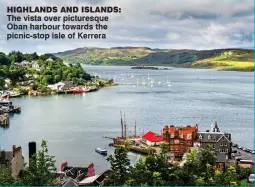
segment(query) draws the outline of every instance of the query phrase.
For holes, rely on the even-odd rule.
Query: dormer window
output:
[[[211,138],[210,134],[209,136],[208,134],[208,140],[212,139]]]
[[[174,134],[172,132],[171,137],[172,138],[174,138]]]
[[[203,138],[202,135],[199,135],[199,139],[202,139]]]

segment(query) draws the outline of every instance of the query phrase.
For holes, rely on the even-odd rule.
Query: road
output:
[[[253,160],[254,162],[254,154],[246,152],[240,149],[236,148],[232,148],[232,150],[238,150],[236,151],[241,153],[241,158],[244,160]]]

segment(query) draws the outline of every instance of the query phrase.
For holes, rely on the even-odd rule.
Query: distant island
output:
[[[168,68],[161,68],[150,66],[133,66],[135,67],[131,67],[131,69],[144,69],[157,70],[171,70]]]
[[[169,66],[174,67],[197,68],[204,68],[221,70],[238,71],[254,71],[254,50],[248,49],[221,49],[203,50],[181,49],[153,49],[146,47],[121,47],[107,48],[87,47],[79,48],[63,52],[53,54],[63,59],[69,63],[77,64],[76,63],[95,65],[105,65],[128,66]]]

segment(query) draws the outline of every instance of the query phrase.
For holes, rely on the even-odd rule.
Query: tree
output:
[[[194,175],[198,175],[200,171],[199,172],[199,167],[198,152],[195,150],[191,150],[190,152],[186,154],[186,161],[184,165],[184,167],[187,171],[189,173]]]
[[[5,83],[4,79],[0,78],[0,89],[2,89],[4,87]]]
[[[130,172],[130,161],[128,157],[127,152],[124,147],[119,147],[115,149],[114,154],[115,155],[110,155],[107,159],[108,163],[109,161],[111,165],[111,172],[105,184],[106,185],[110,186],[112,185],[114,186],[123,185],[126,181]]]
[[[0,168],[0,185],[3,186],[9,186],[13,185],[15,180],[11,175],[11,169],[2,168],[1,170]]]
[[[16,182],[17,184],[15,185],[21,185],[26,186],[30,185],[31,186],[48,186],[57,185],[56,179],[54,173],[56,170],[55,164],[55,160],[53,156],[48,155],[48,151],[47,144],[45,140],[42,140],[41,146],[41,150],[40,150],[34,155],[30,158],[29,162],[29,166],[26,166],[25,170],[23,172],[20,177]]]
[[[161,150],[160,157],[162,160],[162,161],[166,163],[168,161],[168,157],[167,153],[168,151],[167,144],[166,143],[162,143],[160,146]]]
[[[9,59],[4,53],[0,52],[0,65],[9,65],[11,61]]]

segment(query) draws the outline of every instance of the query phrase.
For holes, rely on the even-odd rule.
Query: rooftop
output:
[[[143,138],[151,142],[158,142],[163,141],[163,136],[161,135],[159,135],[151,131],[147,132],[146,134],[144,134],[142,138]]]

